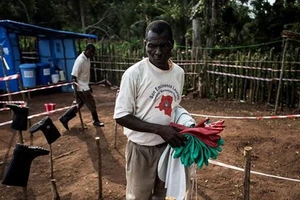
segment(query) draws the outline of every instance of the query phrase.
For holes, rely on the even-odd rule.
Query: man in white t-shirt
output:
[[[78,108],[75,106],[66,111],[59,119],[59,120],[66,129],[69,130],[68,123],[71,119],[75,117],[78,110],[85,104],[90,111],[93,119],[93,125],[96,126],[103,127],[104,123],[99,120],[97,112],[95,100],[92,94],[91,89],[89,85],[90,77],[90,58],[94,57],[95,51],[95,46],[92,44],[87,44],[85,51],[80,54],[76,59],[74,63],[73,68],[71,73],[73,81],[77,83],[74,88],[76,93],[76,101],[78,104]]]
[[[119,93],[117,97],[114,114],[114,118],[118,124],[124,126],[124,133],[128,139],[126,150],[126,178],[127,182],[126,191],[126,200],[133,200],[165,199],[165,192],[164,183],[157,177],[157,167],[159,159],[167,144],[169,144],[173,147],[183,146],[186,139],[168,124],[174,121],[175,110],[181,101],[181,97],[183,92],[184,78],[184,70],[170,60],[169,60],[174,43],[172,30],[169,24],[162,20],[157,20],[149,24],[146,30],[145,38],[146,50],[148,57],[128,68],[122,76]]]

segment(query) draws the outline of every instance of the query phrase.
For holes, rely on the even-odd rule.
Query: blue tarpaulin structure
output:
[[[22,36],[36,37],[37,41],[37,47],[38,59],[40,63],[49,63],[49,60],[53,60],[58,68],[64,72],[67,81],[71,81],[71,76],[70,74],[75,60],[77,56],[75,41],[78,39],[97,39],[97,36],[92,34],[87,34],[58,30],[33,25],[9,20],[0,20],[0,44],[2,48],[3,52],[3,56],[8,66],[5,70],[6,76],[14,74],[20,73],[20,68],[19,68],[22,63],[22,53],[20,49],[19,41],[19,37]],[[9,88],[10,92],[19,91],[19,85],[17,80],[9,80]],[[0,89],[6,91],[5,83],[0,81]],[[2,62],[0,62],[0,77],[3,77],[4,75],[2,68]],[[71,91],[71,87],[65,86],[62,91]]]

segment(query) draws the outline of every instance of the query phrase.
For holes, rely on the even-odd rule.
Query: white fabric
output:
[[[180,124],[185,126],[187,127],[191,127],[192,125],[196,125],[196,121],[192,117],[187,110],[180,106],[178,106],[175,111],[175,116],[174,123]]]
[[[187,181],[186,177],[188,177],[186,170],[179,157],[175,159],[173,157],[175,150],[168,145],[161,156],[158,165],[158,175],[161,180],[165,182],[165,188],[167,189],[166,196],[170,196],[175,198],[177,200],[184,200],[188,189],[186,185]],[[179,106],[175,110],[175,117],[174,122],[185,126],[189,127],[193,124],[196,124],[195,120],[192,117],[185,109]]]
[[[168,145],[161,156],[158,165],[158,175],[161,180],[165,182],[165,188],[167,189],[166,194],[166,196],[174,197],[177,200],[184,200],[186,193],[186,174],[184,165],[182,165],[180,159],[175,159],[174,160],[173,155],[175,151]]]
[[[174,109],[179,105],[183,91],[184,77],[184,73],[183,69],[172,62],[172,67],[168,70],[161,70],[150,63],[148,58],[146,58],[141,61],[128,68],[123,75],[120,87],[120,91],[117,97],[114,115],[114,119],[120,118],[125,116],[131,114],[144,121],[163,125],[167,125],[171,122],[173,122],[174,116]],[[140,145],[151,146],[157,145],[166,142],[157,134],[134,131],[124,127],[124,133],[131,141]]]
[[[90,74],[90,59],[85,56],[83,51],[76,59],[73,66],[71,75],[77,77],[77,81],[78,85],[77,87],[77,91],[85,91],[91,89],[89,88]]]

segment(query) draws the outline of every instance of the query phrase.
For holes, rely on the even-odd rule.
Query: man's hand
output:
[[[123,117],[116,119],[116,122],[121,125],[130,129],[142,132],[149,132],[149,134],[156,134],[162,137],[162,139],[172,146],[173,147],[177,147],[184,146],[187,140],[183,135],[179,134],[180,129],[169,125],[162,125],[149,123],[141,120],[134,116],[130,114]]]
[[[72,80],[73,82],[73,88],[76,92],[77,90],[77,81],[76,76],[74,79],[74,76]]]
[[[93,90],[90,84],[89,83],[89,88],[91,93],[93,93]]]
[[[176,128],[169,126],[163,126],[163,128],[161,128],[158,134],[169,144],[173,147],[178,147],[183,146],[185,145],[185,141],[187,141],[187,139],[182,135],[178,133],[178,129],[177,131]]]

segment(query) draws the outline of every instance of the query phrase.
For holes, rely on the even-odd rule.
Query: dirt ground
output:
[[[82,110],[82,114],[85,128],[82,132],[79,116],[69,122],[70,130],[66,132],[57,119],[64,111],[49,115],[60,132],[62,136],[51,145],[53,155],[54,175],[61,200],[97,200],[99,195],[98,166],[98,152],[95,138],[100,137],[102,173],[102,190],[104,199],[118,200],[125,199],[125,187],[126,183],[124,169],[124,151],[126,140],[122,133],[122,127],[117,126],[117,132],[112,118],[116,91],[108,87],[93,85],[94,93],[97,104],[100,118],[106,125],[102,128],[95,128],[92,124],[92,117],[85,106]],[[251,174],[250,199],[277,200],[300,200],[300,194],[300,133],[299,118],[254,120],[250,119],[229,119],[225,118],[226,128],[221,134],[225,141],[222,153],[218,157],[217,161],[237,167],[243,168],[244,164],[243,154],[245,146],[251,146],[252,170],[270,175],[294,179],[297,181],[281,179],[262,175]],[[225,200],[242,199],[244,191],[243,186],[244,172],[210,164],[201,169],[197,169],[194,181],[197,186],[193,188],[195,200]],[[194,99],[188,96],[183,99],[182,106],[192,113],[219,116],[271,116],[274,108],[269,106],[231,101],[213,101],[206,99]],[[50,180],[50,156],[39,156],[32,161],[28,183],[27,190],[29,200],[52,200],[52,194]],[[28,103],[30,115],[45,112],[44,103],[56,103],[56,108],[68,107],[73,100],[73,93],[61,93],[50,91],[32,93]],[[11,129],[10,125],[1,126],[0,135],[0,172],[4,170],[5,164],[11,160],[13,148],[9,149],[10,140],[15,135],[12,141],[13,147],[19,140],[15,130]],[[20,200],[25,198],[21,187],[0,185],[0,199],[7,200]],[[33,140],[30,140],[29,131],[23,131],[24,143],[28,145],[40,146],[49,149],[50,147],[41,131],[33,133]],[[10,111],[1,111],[0,116],[0,123],[13,119]],[[284,109],[279,115],[296,114],[295,110]],[[32,124],[41,120],[44,116],[31,119]],[[204,117],[195,117],[196,121],[200,121]],[[223,118],[209,118],[214,121]],[[21,97],[13,97],[14,100]]]

